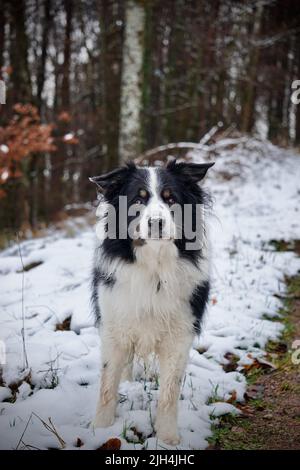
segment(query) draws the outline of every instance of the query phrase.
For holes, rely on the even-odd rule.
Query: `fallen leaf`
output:
[[[84,445],[81,439],[78,437],[76,443],[75,447],[79,448],[83,446]]]
[[[121,443],[120,439],[116,438],[112,438],[107,441],[100,447],[96,450],[119,450],[121,447]]]
[[[231,397],[227,400],[228,401],[226,402],[231,404],[237,400],[237,394],[236,390],[234,390],[231,393]]]

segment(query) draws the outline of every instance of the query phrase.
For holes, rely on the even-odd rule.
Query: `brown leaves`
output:
[[[227,403],[232,404],[236,402],[237,398],[237,394],[236,390],[234,390],[230,393],[231,395],[231,397],[227,400],[226,401]]]
[[[4,184],[8,179],[15,178],[20,178],[23,174],[22,161],[32,154],[42,152],[50,152],[56,149],[53,142],[52,134],[53,126],[41,124],[37,108],[29,104],[16,104],[14,107],[14,115],[6,127],[0,127],[0,184]]]
[[[240,358],[236,355],[230,352],[227,352],[224,356],[225,360],[226,358],[228,362],[222,366],[225,372],[231,372],[236,370],[238,365],[238,362]]]
[[[82,440],[78,437],[76,441],[75,447],[78,448],[82,447],[84,444]]]
[[[119,450],[121,447],[121,443],[120,439],[116,438],[111,438],[108,440],[98,448],[95,450]],[[84,442],[78,437],[75,444],[75,447],[80,448],[84,445]]]
[[[100,447],[96,450],[119,450],[121,447],[121,443],[120,439],[116,438],[112,438],[107,441]]]
[[[250,364],[243,364],[243,367],[246,372],[247,372],[251,371],[255,369],[272,370],[276,369],[277,367],[272,363],[263,359],[263,358],[253,358],[250,352],[247,356],[251,359],[253,359],[253,362]]]
[[[65,111],[62,111],[58,116],[58,121],[66,123],[69,123],[71,121],[71,117],[69,113]]]
[[[58,323],[56,325],[55,331],[69,331],[70,329],[71,322],[72,318],[73,317],[69,316],[63,321],[64,322]]]

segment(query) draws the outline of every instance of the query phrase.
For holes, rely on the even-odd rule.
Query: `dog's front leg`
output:
[[[106,427],[112,425],[114,421],[116,407],[117,405],[117,393],[122,371],[127,361],[128,355],[128,351],[124,348],[123,348],[111,338],[102,338],[102,371],[100,383],[100,393],[97,406],[95,419],[93,423],[94,427]]]
[[[180,440],[177,427],[177,418],[178,402],[182,377],[184,372],[193,338],[188,332],[185,336],[178,338],[165,338],[159,347],[158,352],[160,367],[160,392],[158,404],[156,421],[155,425],[157,433],[157,437],[168,444],[173,445],[178,444]]]

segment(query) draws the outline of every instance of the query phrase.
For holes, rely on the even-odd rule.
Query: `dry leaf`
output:
[[[121,447],[121,443],[120,439],[116,438],[111,438],[100,447],[96,450],[119,450]]]

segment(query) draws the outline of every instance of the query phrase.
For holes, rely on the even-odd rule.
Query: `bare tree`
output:
[[[248,77],[244,92],[244,98],[242,118],[241,130],[245,132],[250,132],[252,129],[254,121],[254,113],[257,75],[257,71],[259,60],[259,55],[260,51],[256,43],[260,33],[261,23],[263,12],[263,3],[259,3],[255,13],[252,34],[251,38],[252,48],[249,58],[248,73]]]
[[[46,75],[45,71],[46,65],[47,53],[49,42],[49,34],[53,18],[51,8],[52,0],[44,0],[44,9],[43,28],[41,50],[41,55],[40,62],[38,66],[37,77],[37,104],[40,112],[43,104],[42,100],[42,96]]]
[[[123,35],[124,11],[124,2],[115,2],[104,0],[100,3],[100,34],[99,39],[100,61],[100,67],[103,108],[103,125],[101,129],[104,146],[104,155],[102,167],[104,172],[117,166],[119,162],[119,152],[118,148],[119,130],[120,101],[121,87],[121,67],[122,57]]]
[[[140,150],[141,142],[141,118],[142,96],[142,86],[143,48],[143,39],[145,16],[145,11],[143,2],[135,0],[129,0],[126,5],[125,18],[126,23],[123,53],[123,65],[122,74],[121,97],[120,128],[119,141],[119,153],[122,161],[135,157]]]

